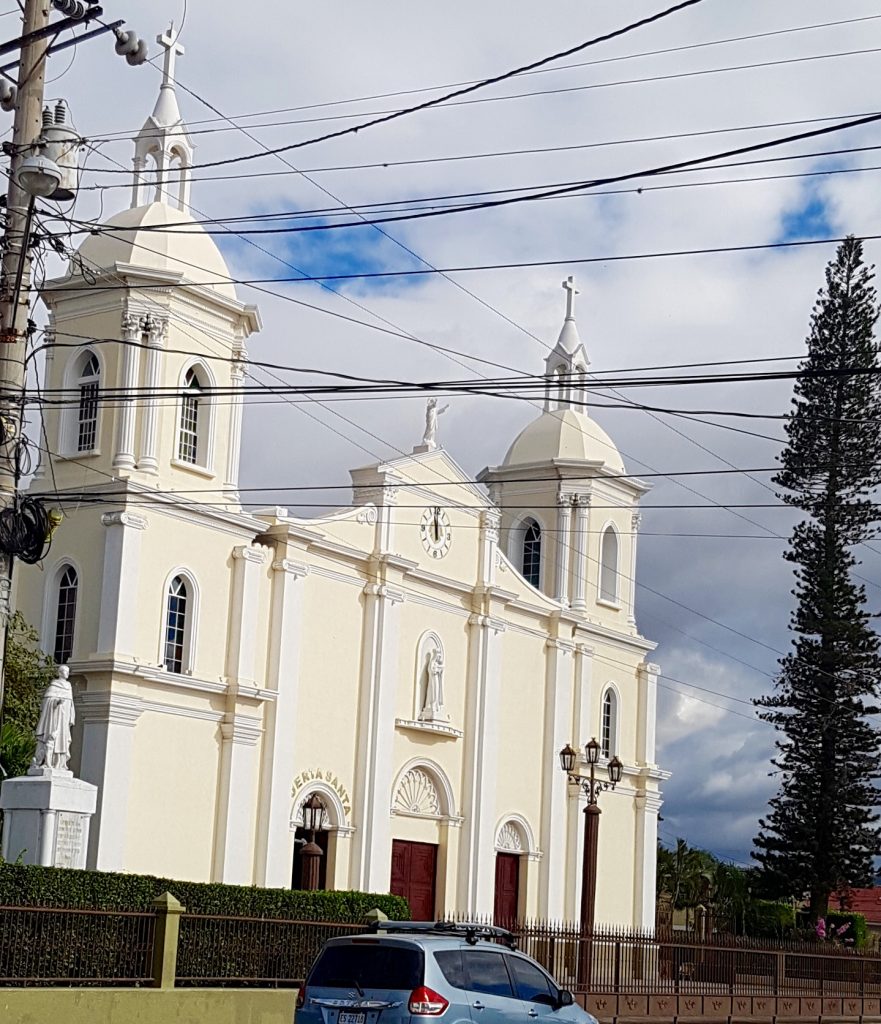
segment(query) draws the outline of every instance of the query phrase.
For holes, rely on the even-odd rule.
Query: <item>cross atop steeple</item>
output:
[[[156,37],[156,41],[166,50],[163,69],[163,87],[174,87],[175,81],[174,77],[176,57],[184,55],[185,51],[183,46],[178,43],[180,32],[175,33],[173,21],[171,22],[168,30]]]
[[[570,276],[562,282],[562,287],[567,293],[567,297],[566,320],[574,320],[574,299],[576,294],[581,294],[575,285],[573,276]]]

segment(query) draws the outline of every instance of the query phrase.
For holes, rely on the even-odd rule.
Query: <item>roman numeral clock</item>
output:
[[[424,510],[420,525],[420,532],[423,545],[428,554],[433,558],[439,559],[445,556],[450,548],[452,537],[450,520],[446,512],[439,507],[435,506]]]

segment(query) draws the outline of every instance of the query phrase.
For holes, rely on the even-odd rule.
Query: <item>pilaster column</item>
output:
[[[255,876],[257,883],[270,887],[285,887],[290,883],[293,848],[289,824],[291,809],[291,785],[296,772],[296,741],[299,689],[299,661],[304,600],[304,579],[308,573],[308,565],[283,558],[272,562],[273,569],[267,686],[277,692],[276,701],[264,704],[265,736],[263,747],[261,773],[262,783],[257,830],[257,859]]]
[[[634,799],[635,829],[634,890],[634,927],[650,931],[655,927],[658,814],[663,802],[657,793],[641,791]]]
[[[139,607],[139,583],[141,536],[148,524],[147,519],[131,512],[115,511],[100,516],[105,529],[103,567],[100,594],[100,610],[96,653],[110,656],[115,659],[121,656],[131,658],[138,653],[137,638],[137,625],[143,609]]]
[[[231,373],[232,395],[230,399],[226,476],[224,488],[237,497],[238,493],[242,420],[242,391],[245,374],[245,361],[248,355],[242,350],[236,354],[237,361],[232,364]]]
[[[259,759],[257,747],[262,731],[262,724],[259,718],[232,711],[227,713],[221,725],[222,742],[213,870],[213,881],[245,885],[254,884],[255,797]]]
[[[469,620],[463,796],[463,832],[460,844],[460,861],[458,873],[458,908],[470,914],[492,915],[494,901],[495,857],[496,788],[498,772],[498,730],[496,720],[501,690],[501,638],[506,628],[503,622],[486,614],[474,613]]]
[[[113,468],[128,469],[135,469],[135,440],[136,402],[128,397],[137,386],[140,361],[140,350],[136,343],[140,341],[142,333],[141,319],[127,312],[122,317],[122,341],[133,343],[122,345],[122,368],[120,385],[123,394],[117,410],[117,421],[116,443],[112,464]]]
[[[98,787],[96,812],[90,826],[87,859],[88,869],[108,871],[126,870],[126,848],[135,726],[142,712],[141,699],[130,695],[104,691],[96,692],[87,691],[77,698],[76,710],[83,723],[80,777]]]
[[[655,766],[657,690],[657,681],[661,671],[658,664],[643,662],[638,667],[637,746],[636,755],[637,763],[647,766]]]
[[[376,582],[365,585],[360,676],[359,730],[356,754],[356,795],[352,806],[357,830],[353,839],[351,888],[369,892],[388,891],[391,867],[391,827],[390,804],[392,797],[395,702],[398,664],[400,609],[405,597],[403,590],[384,582]],[[380,510],[379,525],[383,520],[389,509]]]
[[[631,517],[630,558],[630,570],[628,610],[628,621],[629,625],[635,625],[636,567],[637,545],[638,532],[642,518],[640,512],[634,512]]]
[[[250,686],[254,684],[261,566],[265,563],[266,549],[260,546],[243,545],[233,548],[234,565],[227,661],[227,675],[231,683],[236,686],[244,684]]]
[[[168,318],[155,318],[149,317],[146,325],[147,345],[145,369],[145,383],[146,398],[143,404],[140,457],[138,463],[138,469],[153,474],[158,472],[157,441],[158,415],[159,411],[158,388],[160,384],[164,343],[168,333]]]
[[[559,767],[557,752],[573,739],[572,728],[574,643],[557,638],[548,638],[545,648],[546,667],[543,757],[541,768],[542,788],[540,848],[545,852],[540,867],[539,915],[553,921],[566,919],[565,897],[567,838],[563,833],[567,804],[567,779]]]
[[[480,581],[483,586],[493,586],[496,578],[496,554],[498,549],[501,514],[495,510],[483,510],[480,514]]]
[[[586,607],[587,544],[590,495],[580,494],[574,497],[573,502],[575,509],[575,535],[573,567],[574,592],[572,608],[582,610]]]
[[[560,493],[557,499],[556,569],[556,600],[565,605],[569,604],[568,587],[569,553],[569,543],[571,524],[571,495]]]
[[[136,208],[142,205],[142,195],[144,180],[143,175],[146,165],[146,158],[137,155],[133,160],[133,167],[134,171],[131,204],[132,208]]]

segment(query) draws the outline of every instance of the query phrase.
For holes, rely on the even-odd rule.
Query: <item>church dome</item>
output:
[[[237,299],[235,286],[227,280],[230,276],[228,267],[216,243],[188,213],[162,202],[151,203],[125,210],[108,219],[103,226],[112,230],[88,237],[78,251],[87,269],[111,269],[118,263],[129,264],[149,270],[178,272],[194,283],[221,280],[208,286],[226,298]],[[159,229],[173,224],[181,226],[165,231]]]
[[[504,461],[506,467],[558,460],[575,460],[603,463],[606,469],[615,473],[625,473],[625,467],[622,458],[616,446],[609,436],[594,420],[584,413],[569,408],[544,413],[525,427],[516,438],[509,449]]]

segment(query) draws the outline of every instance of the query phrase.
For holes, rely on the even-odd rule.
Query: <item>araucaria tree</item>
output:
[[[812,313],[807,353],[794,389],[793,409],[786,425],[788,440],[775,481],[783,501],[801,510],[806,517],[794,528],[786,558],[795,565],[797,603],[789,627],[795,635],[792,651],[782,658],[774,693],[757,701],[761,716],[779,730],[773,763],[781,778],[780,788],[761,824],[753,855],[776,890],[791,896],[809,892],[812,918],[826,914],[830,894],[843,887],[869,885],[874,875],[873,860],[881,851],[878,814],[881,749],[877,727],[867,717],[875,713],[881,675],[878,636],[871,625],[864,587],[854,577],[855,547],[877,536],[876,490],[881,479],[881,383],[878,348],[873,336],[878,314],[872,269],[863,264],[862,242],[849,236],[826,269],[826,281]]]

